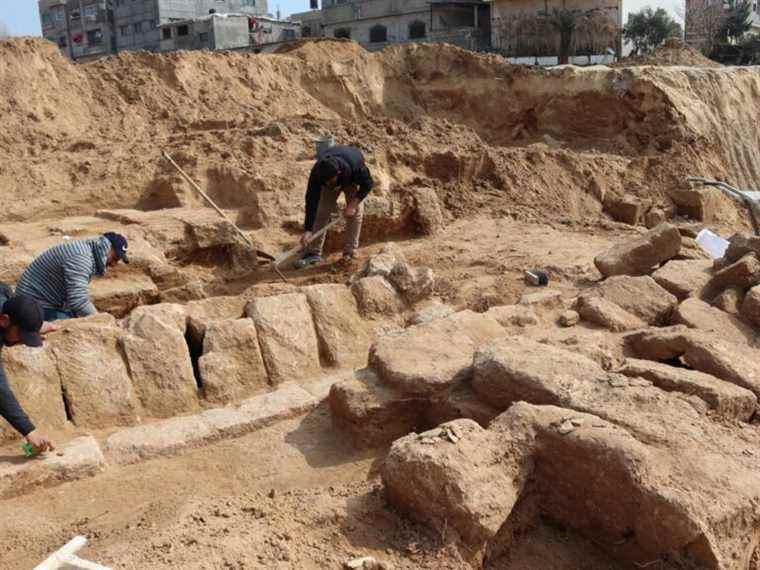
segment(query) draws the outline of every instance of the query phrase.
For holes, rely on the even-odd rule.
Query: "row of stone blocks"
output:
[[[350,289],[342,285],[314,285],[296,293],[259,298],[247,303],[237,297],[212,298],[183,305],[163,304],[139,307],[123,323],[104,313],[87,319],[60,322],[62,329],[50,335],[43,349],[16,347],[3,351],[4,362],[12,387],[30,415],[45,429],[64,428],[70,421],[78,427],[95,429],[138,424],[148,418],[164,418],[199,410],[204,403],[223,404],[268,391],[286,381],[297,381],[319,376],[323,367],[360,367],[366,363],[369,336]],[[14,437],[12,432],[3,425],[0,438]]]

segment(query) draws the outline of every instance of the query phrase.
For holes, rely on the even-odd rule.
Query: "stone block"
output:
[[[450,422],[420,434],[411,434],[394,442],[383,464],[381,474],[389,501],[396,509],[450,537],[465,547],[465,559],[474,566],[480,566],[488,545],[495,537],[517,502],[529,472],[529,463],[519,451],[505,448],[503,440],[496,433],[485,430],[472,420],[463,419]]]
[[[413,304],[430,297],[433,293],[435,283],[433,271],[427,267],[413,267],[406,263],[398,261],[391,271],[388,277],[390,281],[409,303]]]
[[[760,283],[760,262],[753,252],[746,255],[739,260],[715,272],[713,276],[704,289],[704,297],[710,299],[726,288],[731,287],[739,287],[745,289],[751,288]]]
[[[98,310],[109,313],[119,318],[126,316],[134,307],[155,303],[159,297],[158,288],[148,275],[137,273],[120,273],[111,277],[100,279],[93,279],[90,290],[90,298]]]
[[[534,310],[551,309],[561,307],[563,303],[561,291],[549,289],[546,289],[524,294],[520,299],[519,304],[526,307],[533,308]]]
[[[454,382],[467,376],[470,372],[474,352],[478,346],[505,334],[503,327],[492,317],[463,310],[449,317],[409,328],[399,334],[383,336],[377,340],[370,353],[370,363],[383,382],[393,385],[406,394],[432,395],[447,390]]]
[[[20,462],[0,463],[0,499],[10,499],[41,488],[56,486],[66,482],[92,476],[104,469],[105,461],[97,441],[91,435],[74,439],[59,446],[56,452],[48,452],[40,456]]]
[[[130,318],[128,333],[123,339],[123,345],[128,363],[133,385],[146,415],[157,418],[163,418],[199,409],[198,388],[189,351],[184,332],[184,312],[180,307],[174,306],[161,311],[143,311],[135,317]]]
[[[597,363],[578,353],[520,337],[509,337],[489,344],[479,349],[474,355],[472,386],[482,400],[502,410],[506,409],[514,402],[522,400],[537,404],[548,404],[563,405],[578,383],[591,382],[605,374]]]
[[[681,303],[674,312],[672,320],[672,325],[682,324],[691,328],[715,333],[727,340],[739,343],[753,343],[755,336],[753,330],[742,322],[738,318],[708,304],[697,298],[689,298]]]
[[[676,206],[677,214],[681,216],[685,216],[692,219],[707,222],[714,221],[718,219],[721,207],[721,196],[720,192],[717,188],[681,186],[672,190],[670,196]]]
[[[651,325],[668,324],[672,311],[677,306],[677,299],[660,286],[649,276],[632,277],[626,276],[616,276],[605,280],[584,294],[590,296],[599,296],[613,303]]]
[[[310,308],[306,296],[302,294],[287,294],[255,299],[246,306],[246,313],[253,319],[256,326],[263,357],[269,376],[270,382],[277,384],[287,381],[315,377],[320,371],[320,365],[318,343]]]
[[[59,332],[49,335],[49,342],[56,360],[61,379],[61,383],[72,421],[77,427],[100,428],[134,424],[140,420],[141,408],[128,373],[122,342],[126,333],[122,329],[95,321],[79,323],[69,323]]]
[[[628,312],[612,302],[602,297],[582,295],[578,300],[578,311],[582,319],[588,322],[608,329],[613,332],[620,332],[636,330],[647,326],[645,322],[635,315]]]
[[[594,263],[604,277],[608,277],[616,275],[631,275],[635,276],[648,274],[658,265],[672,258],[678,254],[681,246],[681,237],[677,228],[670,224],[664,223],[640,236],[621,243],[595,258]]]
[[[372,448],[384,446],[424,425],[425,400],[421,397],[409,396],[390,386],[385,385],[379,381],[375,374],[368,370],[356,372],[353,377],[333,384],[329,394],[329,403],[333,422],[336,427],[348,433],[357,448]]]
[[[652,274],[653,279],[662,287],[680,300],[693,296],[698,296],[712,277],[712,262],[708,260],[671,260]]]
[[[33,348],[21,346],[2,349],[2,360],[8,382],[19,402],[33,423],[41,430],[59,430],[68,426],[61,386],[61,381],[55,359],[49,347]],[[0,422],[0,440],[18,438],[19,434],[4,422]]]
[[[454,308],[437,300],[430,300],[430,301],[420,304],[410,316],[407,320],[407,325],[412,326],[426,323],[440,318],[444,318],[454,313]]]
[[[341,284],[311,285],[303,289],[312,312],[321,353],[325,362],[331,366],[350,368],[366,368],[370,341],[367,327],[359,315],[356,299],[348,288]]]
[[[644,206],[641,201],[634,197],[630,196],[619,196],[608,194],[604,200],[603,207],[605,212],[617,221],[631,225],[637,225],[641,220],[644,210]]]
[[[385,278],[379,275],[369,277],[361,278],[352,285],[351,290],[356,299],[360,313],[366,318],[372,318],[394,316],[404,311],[404,303],[397,291]]]
[[[265,390],[269,387],[267,373],[261,353],[258,337],[253,321],[247,318],[240,319],[212,321],[206,328],[203,356],[199,358],[198,365],[205,400],[212,402],[229,403]]]
[[[738,287],[729,287],[715,297],[712,302],[715,307],[730,314],[737,315],[741,312],[741,308],[745,297],[745,293],[743,289]]]
[[[740,304],[740,310],[741,316],[755,327],[760,327],[760,286],[754,286],[746,294]],[[734,302],[738,303],[739,301],[737,297],[736,300],[729,299],[727,302],[732,307]],[[738,290],[734,287],[732,297],[734,296],[738,297]],[[730,295],[727,290],[724,295]]]
[[[618,372],[627,376],[645,378],[662,390],[680,392],[686,394],[694,394],[707,403],[708,406],[722,416],[743,421],[748,421],[755,411],[757,406],[757,397],[750,391],[701,372],[645,360],[633,359],[627,359]]]
[[[580,315],[576,311],[572,310],[567,310],[569,311],[565,311],[560,315],[559,320],[560,325],[564,327],[570,327],[574,326],[578,323],[580,319]]]

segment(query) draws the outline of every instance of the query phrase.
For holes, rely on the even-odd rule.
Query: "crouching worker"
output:
[[[43,318],[43,310],[39,303],[30,297],[20,295],[12,296],[8,287],[0,282],[0,356],[3,346],[10,346],[18,344],[34,347],[42,346]],[[23,410],[8,383],[0,357],[0,414],[4,419],[34,447],[35,451],[40,452],[55,449],[54,443],[44,434],[39,432]]]
[[[16,294],[30,296],[43,306],[45,320],[49,321],[88,316],[98,312],[89,297],[89,284],[94,275],[101,277],[106,274],[106,269],[117,264],[119,260],[128,263],[126,237],[109,231],[102,236],[93,239],[68,241],[48,249],[38,256],[23,273],[16,287]]]
[[[359,243],[363,216],[363,201],[372,189],[373,182],[360,149],[350,146],[333,146],[323,153],[312,169],[309,177],[305,201],[305,215],[304,232],[301,238],[301,243],[305,249],[304,256],[293,264],[299,269],[320,262],[326,235],[312,241],[312,235],[329,223],[331,217],[337,210],[337,202],[341,193],[345,194],[346,205],[344,211],[346,219],[346,232],[343,253],[343,261],[348,262],[353,258]]]

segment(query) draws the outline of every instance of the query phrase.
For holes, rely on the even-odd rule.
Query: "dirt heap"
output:
[[[680,40],[676,39],[669,39],[652,53],[647,55],[632,56],[614,64],[617,67],[644,66],[685,66],[708,67],[721,67],[721,64],[706,57],[697,50],[687,45]]]
[[[626,194],[640,197],[647,208],[672,205],[667,194],[692,173],[725,178],[741,186],[753,186],[759,178],[757,108],[751,101],[759,80],[756,73],[716,69],[606,69],[539,71],[510,65],[496,55],[478,55],[450,46],[405,45],[370,54],[351,42],[305,42],[282,54],[179,52],[171,54],[125,53],[85,65],[75,65],[64,59],[52,44],[39,40],[15,39],[0,43],[0,107],[5,127],[0,135],[0,151],[8,158],[0,171],[7,217],[13,220],[91,213],[102,208],[152,209],[193,204],[193,193],[160,157],[165,148],[226,208],[238,209],[255,204],[261,224],[271,227],[300,218],[300,203],[315,138],[331,131],[340,142],[358,144],[366,150],[383,192],[400,201],[411,187],[432,187],[453,216],[484,210],[521,217],[597,218],[605,200]]]

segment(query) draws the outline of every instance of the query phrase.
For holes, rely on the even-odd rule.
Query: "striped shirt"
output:
[[[105,272],[108,252],[111,246],[107,238],[100,237],[86,240],[67,241],[45,251],[34,260],[21,276],[16,288],[16,293],[30,296],[38,300],[46,308],[70,312],[79,317],[93,314],[97,312],[89,297],[89,283],[94,275],[102,276]]]

